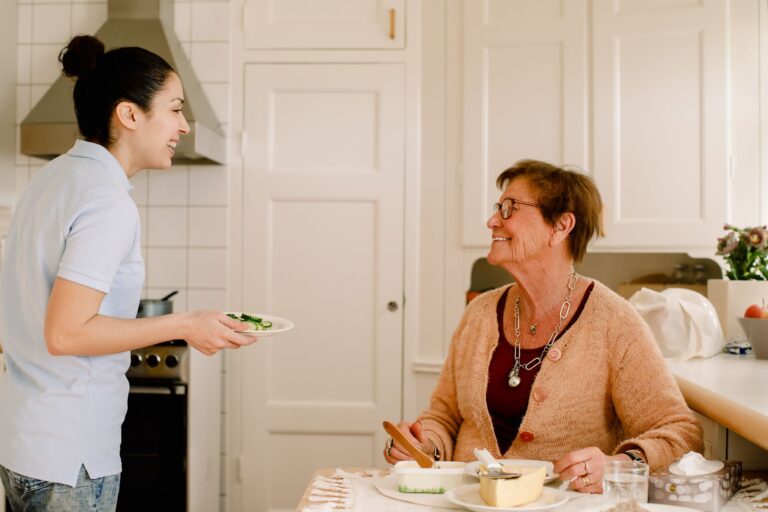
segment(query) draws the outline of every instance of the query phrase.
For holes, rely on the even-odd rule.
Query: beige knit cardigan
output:
[[[700,451],[702,446],[701,428],[686,405],[677,385],[667,368],[649,328],[630,304],[596,280],[595,285],[579,317],[552,347],[561,350],[561,357],[555,361],[552,352],[543,362],[533,385],[527,410],[516,438],[503,458],[555,460],[576,449],[594,446],[610,455],[637,447],[644,452],[652,471],[663,468],[689,451]],[[428,408],[419,418],[428,437],[435,442],[445,460],[474,461],[473,449],[485,447],[496,457],[501,457],[486,402],[486,392],[490,360],[499,341],[496,306],[506,286],[480,295],[469,304],[453,337],[449,352]]]

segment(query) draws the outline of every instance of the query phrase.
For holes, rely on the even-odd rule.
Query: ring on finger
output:
[[[585,471],[585,475],[588,475],[592,473],[591,470],[591,469],[586,460],[583,461]]]
[[[388,437],[386,441],[385,448],[385,452],[388,457],[391,457],[391,450],[393,446],[393,439],[392,437]]]
[[[581,479],[584,487],[587,487],[592,484],[591,483],[588,477],[589,476],[582,476]]]

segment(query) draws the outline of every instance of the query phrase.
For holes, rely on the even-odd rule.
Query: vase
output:
[[[737,338],[743,339],[745,335],[737,318],[743,317],[746,309],[753,304],[762,305],[764,300],[768,305],[768,281],[746,280],[733,280],[709,279],[707,285],[707,295],[717,312],[726,340],[730,341]]]

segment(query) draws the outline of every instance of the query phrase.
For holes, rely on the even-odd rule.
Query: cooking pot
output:
[[[172,313],[172,303],[169,299],[178,293],[178,289],[159,299],[142,299],[140,302],[137,314],[137,318],[158,316]]]

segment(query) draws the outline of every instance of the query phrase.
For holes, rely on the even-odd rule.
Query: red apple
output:
[[[751,304],[746,310],[743,317],[750,318],[759,318],[768,319],[768,310],[763,306],[755,304]]]

